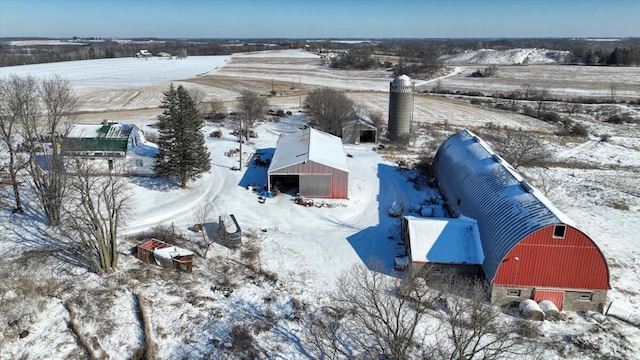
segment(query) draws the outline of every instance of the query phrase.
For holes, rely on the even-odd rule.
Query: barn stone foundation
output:
[[[561,306],[563,311],[593,311],[603,313],[604,311],[607,298],[607,290],[598,290],[594,291],[590,290],[564,290],[564,302]],[[527,299],[534,299],[535,287],[512,286],[494,285],[491,288],[491,302],[493,305],[502,306],[515,302],[520,302]]]

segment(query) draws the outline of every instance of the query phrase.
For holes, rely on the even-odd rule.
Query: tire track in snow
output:
[[[556,156],[561,159],[566,159],[576,155],[595,146],[599,143],[597,140],[588,140],[586,142],[567,150],[563,151]]]
[[[226,180],[222,173],[221,167],[213,165],[211,170],[211,174],[205,176],[200,180],[207,184],[205,190],[200,187],[192,189],[200,192],[200,195],[191,201],[185,202],[171,211],[164,211],[159,215],[145,218],[129,225],[122,233],[124,235],[129,235],[138,233],[150,227],[158,225],[171,220],[175,221],[180,218],[191,214],[193,210],[200,205],[205,203],[214,201],[221,192]]]

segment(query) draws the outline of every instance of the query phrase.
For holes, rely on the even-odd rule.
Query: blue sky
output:
[[[177,38],[379,38],[407,37],[411,38],[484,37],[640,37],[640,0],[449,0],[279,0],[168,0],[0,0],[0,37],[28,36],[47,37],[154,37]]]

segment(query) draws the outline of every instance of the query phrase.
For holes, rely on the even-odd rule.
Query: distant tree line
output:
[[[574,53],[574,61],[588,65],[599,65],[622,66],[631,66],[640,64],[640,48],[616,48],[610,52],[604,51],[599,49],[595,50],[589,49],[584,53]]]
[[[556,38],[526,39],[376,39],[353,43],[328,40],[254,39],[233,40],[225,39],[194,39],[182,40],[149,38],[133,39],[129,42],[121,42],[108,39],[103,40],[93,38],[73,39],[80,42],[86,41],[86,45],[50,45],[16,46],[11,45],[11,40],[29,40],[24,38],[2,38],[0,42],[0,66],[93,59],[128,57],[132,56],[141,49],[147,49],[152,53],[167,52],[177,56],[183,48],[190,56],[213,55],[228,55],[235,52],[257,51],[271,49],[308,48],[311,52],[321,49],[346,50],[345,53],[331,60],[330,66],[340,69],[369,69],[380,65],[371,55],[398,56],[402,61],[392,70],[396,74],[404,73],[412,77],[430,76],[441,68],[442,64],[438,59],[443,55],[453,55],[471,50],[488,49],[503,50],[517,48],[540,48],[571,52],[565,61],[573,64],[632,66],[640,64],[640,38],[629,38],[612,41],[594,41],[585,39]]]
[[[358,49],[354,49],[341,54],[331,59],[330,65],[332,68],[343,69],[350,69],[365,70],[372,69],[378,66],[378,62],[370,55],[372,54],[371,49],[365,49],[362,48]]]
[[[170,40],[166,41],[160,40],[152,42],[137,42],[125,43],[108,40],[101,42],[91,42],[84,45],[46,45],[24,46],[13,46],[8,39],[3,39],[0,43],[0,66],[9,66],[42,63],[111,58],[133,57],[141,49],[145,49],[155,55],[160,52],[165,52],[178,56],[185,51],[191,56],[216,55],[228,55],[235,52],[242,52],[278,48],[289,48],[289,43],[277,44],[273,46],[266,46],[261,43],[244,44],[240,43],[233,46],[226,41],[219,40],[203,41],[186,41]]]

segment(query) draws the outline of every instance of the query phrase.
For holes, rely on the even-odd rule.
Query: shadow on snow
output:
[[[397,167],[384,164],[379,164],[377,173],[379,181],[379,187],[377,195],[377,202],[378,206],[377,213],[379,221],[377,225],[368,227],[361,231],[354,234],[347,239],[362,261],[370,270],[381,271],[386,274],[396,276],[397,274],[394,270],[394,256],[403,250],[398,244],[400,240],[400,218],[389,217],[388,210],[394,201],[402,201],[405,194],[399,189],[397,184],[404,184],[406,180],[399,171]]]
[[[265,161],[271,160],[275,151],[275,148],[265,148],[263,149],[257,149],[246,165],[246,169],[238,185],[244,188],[248,186],[257,186],[261,189],[267,185],[267,177],[268,165],[265,166]]]

